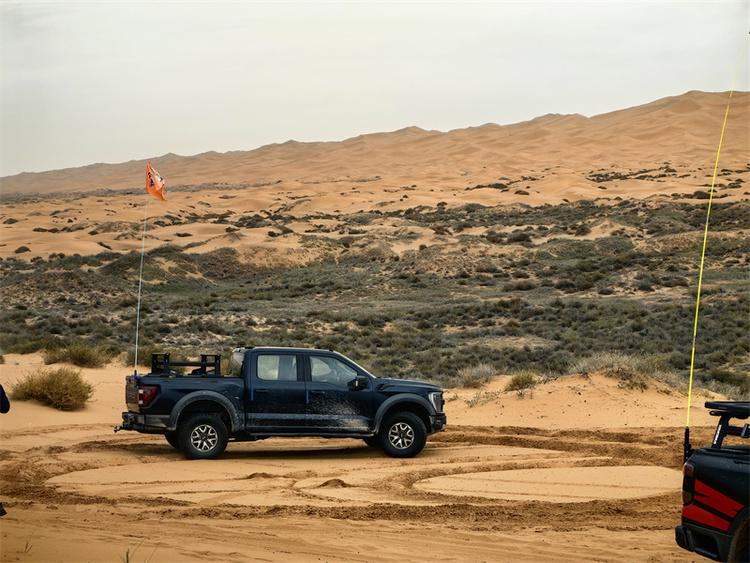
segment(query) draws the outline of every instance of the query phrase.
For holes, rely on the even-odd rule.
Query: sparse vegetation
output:
[[[285,345],[333,348],[354,358],[379,376],[429,379],[447,386],[473,384],[471,370],[482,364],[501,374],[529,370],[539,374],[568,374],[575,364],[608,351],[634,358],[658,359],[662,376],[684,384],[689,367],[700,242],[706,211],[686,202],[651,203],[625,200],[615,203],[581,202],[543,207],[416,207],[402,211],[316,216],[313,221],[338,219],[340,223],[297,234],[280,229],[297,218],[282,213],[189,219],[227,222],[228,227],[283,231],[316,257],[304,268],[249,263],[232,247],[200,254],[200,246],[164,245],[146,253],[138,363],[148,367],[152,351],[191,355],[246,345]],[[29,263],[15,256],[0,262],[1,294],[6,305],[1,312],[0,351],[5,354],[44,350],[51,361],[73,342],[84,342],[95,351],[104,343],[129,352],[132,366],[135,337],[138,253],[104,252],[89,256],[55,254]],[[750,373],[750,283],[745,272],[749,258],[744,239],[732,233],[750,228],[750,202],[732,204],[716,203],[711,215],[715,223],[706,263],[696,355],[696,382],[740,398]],[[391,249],[396,239],[372,234],[369,227],[393,220],[403,226],[399,239],[415,246],[398,254]],[[594,227],[604,221],[620,225],[610,237],[581,238],[581,226]],[[441,244],[421,244],[411,227],[444,233]],[[463,235],[469,228],[480,234]]]
[[[110,345],[103,343],[97,346],[92,346],[85,342],[79,341],[62,346],[56,341],[50,341],[43,354],[45,364],[52,364],[64,362],[70,363],[79,367],[92,368],[98,368],[102,367],[118,353],[118,350]]]
[[[57,409],[68,411],[82,409],[93,395],[94,387],[89,383],[83,380],[81,372],[72,368],[62,367],[55,369],[41,369],[28,375],[13,386],[10,395],[11,399],[23,401],[32,399]]]
[[[490,363],[480,363],[476,365],[462,368],[458,370],[458,381],[456,386],[467,388],[477,388],[484,385],[497,375],[495,368]]]

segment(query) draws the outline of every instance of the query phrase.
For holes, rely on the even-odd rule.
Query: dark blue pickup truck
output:
[[[680,547],[717,561],[733,563],[748,563],[750,559],[750,532],[749,527],[750,507],[750,445],[741,443],[750,438],[750,424],[745,422],[750,416],[750,402],[709,401],[705,403],[711,414],[719,419],[711,446],[694,450],[690,446],[686,432],[682,490],[683,504],[681,524],[675,528],[676,541]],[[726,437],[734,437],[734,443],[726,443]],[[736,419],[740,424],[731,424]]]
[[[164,434],[169,443],[190,459],[210,459],[218,457],[226,448],[228,441],[251,441],[274,436],[310,436],[359,438],[372,446],[381,446],[388,455],[395,457],[413,457],[423,450],[428,435],[444,430],[446,423],[442,388],[430,384],[406,380],[378,378],[337,352],[311,349],[258,347],[233,350],[228,375],[221,375],[220,355],[202,355],[200,361],[172,362],[168,354],[153,354],[151,374],[128,376],[126,382],[126,400],[128,411],[122,413],[122,426],[115,429]],[[193,368],[189,373],[181,374],[187,368]]]

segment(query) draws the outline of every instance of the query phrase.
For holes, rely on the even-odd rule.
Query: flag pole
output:
[[[137,381],[138,349],[139,335],[140,315],[142,291],[143,267],[144,261],[147,218],[148,200],[148,192],[146,195],[146,202],[144,208],[144,219],[140,265],[138,290],[137,311],[137,318],[135,340],[134,386],[137,386]]]
[[[137,311],[135,342],[135,360],[133,382],[137,388],[138,378],[137,370],[138,362],[138,350],[139,338],[140,316],[142,292],[143,270],[144,261],[148,211],[148,193],[166,202],[164,195],[165,181],[152,167],[150,161],[147,163],[146,178],[146,202],[144,208],[144,218],[141,253],[138,290]]]

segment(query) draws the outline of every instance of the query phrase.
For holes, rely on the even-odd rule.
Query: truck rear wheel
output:
[[[750,528],[749,526],[750,520],[746,519],[735,532],[731,543],[727,561],[730,563],[744,563],[750,561]]]
[[[426,444],[427,432],[424,422],[413,412],[403,411],[390,416],[380,430],[380,438],[382,447],[390,457],[406,458],[415,456],[421,452]]]
[[[364,441],[368,446],[373,447],[380,447],[381,445],[381,441],[378,435],[374,436],[371,436],[363,438]]]
[[[174,431],[169,431],[165,433],[166,440],[174,449],[180,449],[178,437],[178,432]]]
[[[190,417],[180,427],[178,434],[179,448],[188,459],[215,459],[224,452],[228,442],[228,430],[222,420],[212,415],[199,413]]]

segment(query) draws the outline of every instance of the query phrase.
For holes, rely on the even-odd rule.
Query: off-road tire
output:
[[[180,448],[178,435],[178,431],[169,431],[165,433],[166,441],[174,448],[179,450]]]
[[[199,413],[191,416],[179,427],[178,435],[179,448],[188,459],[215,459],[224,452],[228,442],[228,431],[223,421],[217,417],[212,415]]]
[[[750,522],[747,518],[735,532],[731,543],[727,561],[730,563],[750,563]]]
[[[368,446],[373,447],[380,447],[381,445],[381,441],[379,435],[374,435],[376,436],[371,436],[364,438],[363,439],[363,440]]]
[[[425,425],[419,416],[411,412],[405,411],[392,414],[381,427],[379,434],[381,445],[387,454],[392,457],[401,458],[414,457],[422,451],[426,443],[427,433]]]

